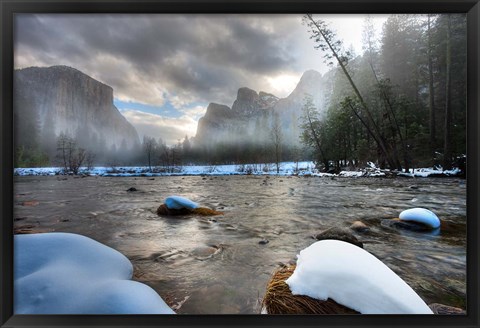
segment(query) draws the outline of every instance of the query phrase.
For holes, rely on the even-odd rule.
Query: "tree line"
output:
[[[381,36],[376,36],[371,19],[366,19],[363,34],[363,54],[359,57],[344,48],[342,42],[324,20],[317,20],[309,14],[303,18],[311,37],[322,54],[325,62],[335,67],[336,75],[329,107],[323,117],[307,95],[305,100],[301,125],[303,143],[312,149],[318,166],[324,171],[337,171],[343,166],[356,166],[369,161],[376,161],[380,166],[398,170],[435,165],[448,169],[458,165],[464,169],[466,148],[466,18],[464,14],[422,15],[391,15],[384,24]]]
[[[73,132],[67,131],[62,131],[58,134],[55,133],[55,123],[52,117],[47,117],[41,122],[37,109],[26,96],[15,94],[14,101],[14,167],[43,167],[50,166],[63,167],[65,172],[77,173],[80,167],[87,166],[101,165],[106,166],[133,165],[143,161],[143,155],[139,147],[127,147],[127,140],[123,140],[118,147],[114,144],[109,144],[105,138],[92,131],[88,126],[82,126]]]
[[[279,118],[275,115],[272,125],[268,130],[266,140],[262,143],[245,141],[218,143],[212,145],[196,144],[193,137],[189,139],[187,135],[183,140],[179,139],[175,145],[169,146],[160,138],[158,140],[150,136],[143,136],[142,147],[146,164],[150,170],[162,171],[171,173],[180,170],[182,166],[195,164],[208,165],[217,165],[236,164],[240,166],[250,164],[264,164],[264,166],[273,163],[274,168],[278,173],[280,170],[280,163],[285,157],[285,152],[287,152],[287,156],[296,157],[289,154],[292,150],[284,146],[283,141],[283,134]]]

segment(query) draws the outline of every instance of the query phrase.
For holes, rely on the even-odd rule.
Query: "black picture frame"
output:
[[[1,221],[0,320],[1,327],[104,327],[108,326],[129,327],[191,327],[195,326],[276,327],[288,326],[303,327],[374,327],[379,326],[412,327],[478,327],[480,307],[478,300],[480,293],[478,288],[480,277],[478,269],[479,251],[479,196],[480,140],[478,130],[480,126],[479,112],[480,74],[479,32],[480,6],[477,0],[393,0],[245,0],[241,1],[215,0],[144,0],[140,1],[130,0],[117,1],[101,0],[68,1],[64,0],[0,0],[1,69],[0,92],[1,103],[0,118],[1,126],[0,179],[1,195],[0,199]],[[245,13],[318,13],[467,13],[468,45],[468,56],[467,92],[468,96],[467,149],[467,316],[386,315],[312,316],[282,315],[181,315],[175,316],[121,315],[13,315],[13,127],[13,23],[15,13]]]

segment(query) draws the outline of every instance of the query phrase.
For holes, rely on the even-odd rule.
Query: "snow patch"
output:
[[[339,174],[339,176],[346,177],[360,177],[364,175],[364,172],[358,171],[341,171]]]
[[[397,275],[389,268],[374,256],[363,249],[348,243],[336,240],[323,240],[315,243],[300,252],[294,272],[286,281],[294,295],[305,295],[322,300],[332,299],[338,303],[364,314],[432,314],[431,310],[419,296]]]
[[[440,176],[456,176],[461,174],[462,173],[460,169],[459,168],[455,168],[451,170],[444,170],[440,167],[433,167],[431,168],[423,168],[411,169],[405,172],[399,172],[398,174],[399,176],[412,177],[419,177]]]
[[[14,314],[175,314],[155,291],[147,285],[131,280],[133,271],[132,265],[126,257],[117,251],[87,237],[70,233],[45,233],[41,234],[14,235]]]
[[[170,196],[166,198],[164,202],[167,207],[167,208],[172,209],[178,210],[186,208],[187,209],[194,209],[199,207],[200,206],[196,203],[186,198],[179,196]]]

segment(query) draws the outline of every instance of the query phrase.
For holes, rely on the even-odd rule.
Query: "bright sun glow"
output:
[[[287,74],[283,74],[272,78],[266,78],[271,88],[273,94],[274,94],[278,97],[285,97],[289,95],[293,91],[295,87],[298,83],[300,76]]]

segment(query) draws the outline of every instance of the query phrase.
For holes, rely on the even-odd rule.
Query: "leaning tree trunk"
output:
[[[429,98],[430,120],[430,149],[433,159],[435,155],[436,143],[436,122],[435,113],[434,90],[433,72],[432,53],[431,28],[431,15],[428,15],[428,43],[427,47],[429,79]]]
[[[443,166],[444,170],[448,170],[452,168],[452,139],[451,126],[452,120],[451,97],[451,17],[449,14],[447,20],[447,25],[446,66],[446,86],[445,117],[445,125],[444,148],[444,155]]]
[[[369,108],[357,87],[352,78],[348,72],[344,63],[339,57],[328,37],[327,37],[322,29],[318,24],[313,18],[312,14],[307,14],[308,19],[310,20],[325,41],[328,47],[337,61],[353,90],[359,101],[361,105],[364,109],[367,114],[367,116],[372,125],[375,132],[376,132],[377,136],[376,140],[381,151],[384,155],[391,169],[392,168],[396,168],[398,162],[392,155],[388,150],[388,148],[385,142],[381,137],[378,125],[376,124],[372,114]]]

